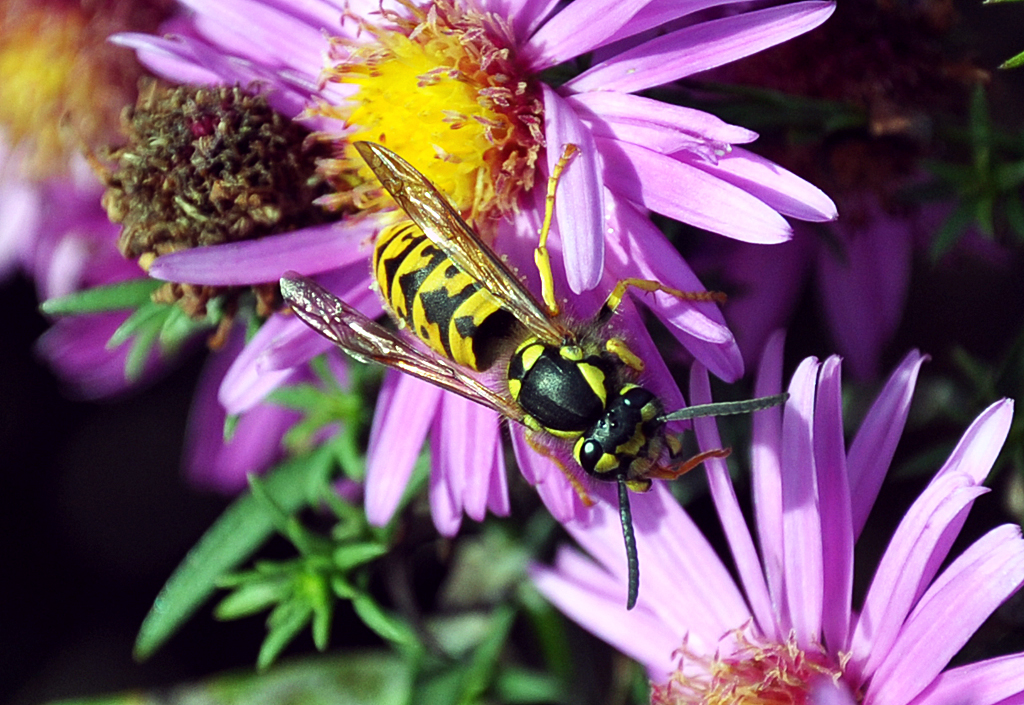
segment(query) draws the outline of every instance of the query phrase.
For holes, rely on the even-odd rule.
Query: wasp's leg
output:
[[[660,468],[654,469],[645,475],[647,478],[654,479],[673,480],[695,468],[706,460],[713,458],[724,458],[730,455],[731,449],[727,448],[705,451],[694,456],[683,462],[667,468]]]
[[[548,447],[536,441],[533,433],[527,433],[525,437],[527,442],[534,451],[553,462],[568,480],[581,501],[586,507],[590,507],[594,505],[594,500],[590,497],[579,478],[568,468],[559,459]]]
[[[727,297],[724,293],[715,291],[688,292],[666,286],[656,281],[636,278],[627,278],[619,282],[607,298],[598,316],[599,320],[607,320],[617,309],[621,303],[628,288],[633,287],[646,292],[662,292],[684,301],[724,303]]]
[[[572,158],[579,149],[575,144],[566,144],[562,154],[549,177],[546,194],[544,219],[539,234],[539,241],[535,251],[534,259],[539,273],[542,287],[542,298],[550,316],[557,316],[560,310],[555,298],[553,278],[548,250],[546,245],[554,213],[555,199],[558,180]]]
[[[628,346],[625,341],[620,338],[612,338],[608,340],[605,345],[606,351],[618,357],[624,364],[638,372],[643,372],[644,368],[644,363]]]

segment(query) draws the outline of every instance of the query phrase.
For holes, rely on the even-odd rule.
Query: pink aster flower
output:
[[[756,531],[743,518],[724,461],[706,462],[711,490],[737,570],[737,581],[669,493],[658,489],[635,502],[638,549],[645,569],[637,608],[627,614],[620,609],[626,571],[617,548],[616,519],[609,507],[596,506],[591,526],[569,525],[569,531],[594,559],[565,548],[553,568],[536,567],[533,575],[542,592],[576,621],[644,664],[654,685],[654,702],[701,702],[719,692],[747,692],[753,699],[880,705],[955,703],[981,705],[1015,701],[1024,693],[1024,653],[943,670],[989,614],[1024,583],[1024,545],[1019,527],[1007,524],[992,530],[941,569],[974,500],[987,491],[982,485],[1006,437],[1012,417],[1012,401],[998,401],[981,414],[897,527],[858,610],[852,604],[855,541],[863,528],[902,431],[922,356],[914,351],[895,369],[847,450],[842,432],[839,358],[805,360],[793,375],[787,407],[759,412],[754,416],[752,471]],[[757,393],[777,392],[781,385],[781,337],[773,338],[761,363]],[[701,447],[720,447],[714,420],[695,422]],[[695,403],[709,400],[706,372],[696,366],[691,378]]]
[[[134,48],[145,65],[174,82],[257,84],[275,108],[333,139],[335,156],[324,169],[343,189],[324,201],[349,213],[370,208],[370,215],[255,241],[178,252],[157,259],[148,271],[158,278],[219,286],[274,280],[287,269],[314,276],[343,299],[372,316],[381,312],[374,294],[368,293],[370,238],[395,215],[381,210],[377,185],[349,145],[360,138],[383,142],[431,178],[520,271],[532,277],[528,264],[542,211],[545,179],[567,143],[582,148],[560,182],[551,247],[561,267],[555,290],[580,294],[571,307],[582,317],[597,306],[616,281],[629,277],[652,279],[689,292],[704,289],[687,265],[646,217],[649,209],[746,242],[773,243],[788,239],[792,231],[784,216],[823,222],[835,218],[835,206],[819,189],[739,147],[757,136],[705,113],[634,95],[639,91],[682,78],[756,52],[817,26],[831,14],[834,4],[812,0],[702,22],[696,15],[715,3],[668,7],[658,3],[581,0],[556,11],[551,2],[436,2],[410,3],[227,0],[220,2],[183,2],[189,12],[166,26],[161,36],[122,33],[113,41]],[[479,408],[466,407],[411,379],[388,379],[370,442],[366,509],[375,524],[390,519],[428,431],[439,449],[443,437],[473,429],[476,446],[465,454],[436,456],[431,495],[439,530],[454,534],[463,510],[472,517],[507,508],[496,419]],[[230,414],[256,405],[296,365],[328,347],[293,319],[275,315],[265,324],[225,376],[218,396]],[[743,367],[732,334],[718,310],[656,294],[646,302],[692,354],[723,379],[736,379]],[[559,472],[550,480],[538,469],[532,480],[550,489],[541,493],[567,517],[580,506]],[[543,82],[541,72],[597,50],[602,60],[556,88]],[[659,359],[650,365],[655,387],[674,388]],[[623,327],[646,337],[625,306]],[[650,38],[668,21],[679,29]],[[683,405],[676,391],[667,393],[667,404]]]

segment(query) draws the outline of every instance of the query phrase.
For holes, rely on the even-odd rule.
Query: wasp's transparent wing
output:
[[[289,272],[280,280],[281,294],[300,319],[359,361],[376,363],[391,367],[419,378],[485,406],[514,421],[522,422],[525,414],[520,407],[442,358],[421,351],[401,337],[377,323],[344,302],[313,281],[293,272]]]
[[[513,313],[530,332],[544,340],[560,341],[567,333],[546,314],[534,297],[500,259],[489,248],[463,219],[442,193],[421,173],[392,151],[376,143],[354,142],[355,146],[386,189],[405,212],[423,231],[433,244],[443,251],[459,269],[480,283],[496,300],[499,305]]]

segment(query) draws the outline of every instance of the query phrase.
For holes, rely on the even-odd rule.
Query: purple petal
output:
[[[710,490],[749,604],[762,634],[771,639],[780,638],[761,564],[750,531],[738,502],[725,459],[715,458],[704,461]],[[691,404],[711,403],[712,397],[706,369],[699,363],[695,363],[690,370],[690,386]],[[694,426],[701,451],[724,448],[713,417],[694,419]]]
[[[531,579],[543,595],[570,618],[601,639],[645,666],[649,677],[656,682],[664,682],[674,669],[673,653],[680,645],[681,635],[674,633],[663,624],[659,616],[653,609],[641,604],[626,614],[623,609],[621,587],[605,572],[578,554],[562,548],[557,557],[555,570],[534,565],[530,570]]]
[[[752,440],[751,457],[753,506],[767,584],[774,605],[784,605],[783,526],[781,463],[783,410],[779,407],[773,407],[754,414],[752,422]],[[754,392],[755,396],[770,396],[782,392],[782,366],[785,335],[783,331],[777,331],[768,339],[757,371]],[[786,634],[776,633],[777,638],[784,638]]]
[[[816,382],[820,365],[815,358],[807,358],[798,367],[789,386],[790,399],[785,405],[782,434],[782,514],[786,604],[792,629],[801,648],[809,648],[821,640],[823,586],[822,533],[814,453],[813,420]]]
[[[649,609],[660,615],[663,625],[681,641],[687,635],[691,644],[699,643],[713,650],[722,635],[747,623],[752,617],[740,591],[715,551],[689,516],[681,508],[663,483],[656,483],[651,492],[630,495],[641,575],[640,591],[636,609]],[[626,562],[617,507],[613,496],[598,502],[590,510],[588,524],[570,523],[566,527],[575,540],[601,564],[608,569],[619,587],[614,593],[620,604],[618,615],[622,614],[627,579]]]
[[[618,30],[612,37],[613,41],[633,36],[644,31],[660,29],[667,24],[686,15],[712,8],[744,1],[742,0],[656,0],[648,3]]]
[[[510,430],[516,459],[522,473],[529,483],[534,486],[545,505],[556,520],[564,524],[584,515],[586,511],[581,500],[562,471],[558,467],[551,458],[544,457],[530,446],[526,439],[527,431],[519,425],[513,425]]]
[[[707,112],[630,94],[610,92],[589,92],[570,96],[565,99],[582,117],[593,116],[599,123],[606,122],[615,130],[621,130],[623,139],[639,144],[644,142],[628,139],[631,129],[645,127],[663,131],[668,135],[678,134],[690,139],[699,138],[730,144],[750,143],[757,138],[757,133],[742,127],[732,125]]]
[[[520,51],[520,57],[531,72],[537,73],[601,46],[612,38],[620,28],[650,0],[634,0],[630,3],[619,0],[587,0],[566,6],[533,34]]]
[[[177,82],[205,85],[220,83],[222,77],[207,67],[199,64],[191,42],[187,42],[181,38],[165,38],[139,33],[120,33],[110,36],[109,41],[113,44],[135,50],[140,62],[154,73]]]
[[[487,492],[487,510],[498,516],[508,516],[510,512],[510,506],[507,482],[507,472],[505,464],[505,456],[503,444],[500,437],[494,447],[494,457],[491,463],[491,472],[489,478],[489,486]]]
[[[573,292],[578,293],[594,288],[600,279],[603,270],[604,254],[604,241],[603,232],[605,209],[603,200],[604,192],[599,175],[597,150],[589,131],[562,98],[545,85],[544,89],[546,149],[548,173],[552,172],[566,145],[573,144],[580,149],[563,173],[558,185],[555,204],[555,216],[560,235],[568,283]]]
[[[817,245],[799,230],[793,240],[768,247],[719,238],[706,243],[690,260],[701,276],[718,278],[729,295],[725,310],[745,362],[748,366],[756,364],[770,333],[788,324],[803,289],[810,259]]]
[[[425,437],[439,406],[442,392],[439,388],[414,377],[389,369],[379,395],[368,446],[365,506],[368,521],[375,526],[384,526],[391,520],[405,490],[415,462],[421,451]]]
[[[612,206],[606,243],[608,247],[607,270],[615,279],[636,278],[652,280],[683,291],[700,292],[706,289],[676,250],[650,221],[632,206],[608,199]],[[638,296],[668,327],[679,342],[721,379],[734,381],[743,375],[743,364],[737,345],[716,304],[686,302],[664,293],[642,294]]]
[[[264,354],[267,350],[286,345],[298,344],[311,355],[305,361],[330,348],[331,342],[316,335],[303,323],[295,317],[275,314],[266,321],[234,361],[225,376],[219,391],[219,400],[229,414],[237,414],[252,408],[263,400],[267,395],[286,381],[292,373],[291,369],[266,370],[261,363]]]
[[[1019,705],[1024,699],[1024,653],[1016,653],[962,666],[942,672],[909,705],[995,705],[999,703],[1005,705]]]
[[[997,457],[1005,442],[1011,425],[1014,406],[1013,400],[1003,399],[994,403],[984,410],[966,431],[947,461],[939,471],[939,475],[950,473],[965,473],[979,484],[984,482],[993,466]]]
[[[456,496],[458,503],[474,521],[483,521],[490,501],[490,492],[494,470],[495,449],[501,447],[500,417],[493,411],[456,395],[445,394],[442,412],[444,417],[442,435],[445,448],[444,452],[449,458],[449,467],[454,467],[462,478],[458,486],[460,491]],[[508,501],[506,497],[498,503],[507,505]]]
[[[1019,526],[1004,525],[991,531],[972,545],[942,573],[924,595],[903,627],[887,658],[874,674],[865,696],[865,705],[903,705],[919,694],[941,671],[994,610],[1019,588],[1024,580],[1024,547]]]
[[[430,437],[432,467],[430,476],[429,497],[432,518],[436,529],[441,536],[452,537],[456,535],[461,527],[463,508],[461,503],[464,487],[464,465],[457,462],[445,437],[445,426],[447,410],[445,400],[453,395],[441,393],[440,407],[434,417]]]
[[[902,315],[910,280],[913,253],[910,224],[879,213],[871,227],[854,232],[852,228],[839,222],[831,231],[837,241],[837,248],[818,248],[818,282],[830,330],[837,346],[847,358],[853,372],[860,380],[877,378],[878,361],[886,345],[895,333]],[[849,305],[852,300],[858,301],[856,306]]]
[[[805,180],[771,161],[746,150],[737,147],[718,158],[717,162],[694,162],[697,167],[737,186],[758,198],[782,214],[802,220],[816,222],[834,221],[838,216],[835,204],[825,193]]]
[[[511,25],[515,45],[520,46],[524,45],[525,41],[558,5],[558,0],[484,0],[483,5],[484,9],[502,18]]]
[[[814,420],[814,442],[815,464],[818,474],[818,483],[822,545],[822,561],[824,566],[822,632],[825,642],[833,653],[847,650],[852,604],[854,541],[851,519],[851,501],[846,462],[842,412],[841,368],[839,356],[830,356],[823,364],[819,375]]]
[[[68,392],[77,398],[98,399],[121,394],[138,385],[138,381],[129,380],[126,376],[125,365],[129,343],[112,350],[107,347],[113,332],[127,319],[128,313],[115,312],[65,318],[57,321],[35,343],[35,350],[71,388]],[[142,382],[148,382],[167,366],[155,352],[147,362]]]
[[[358,262],[367,262],[370,255],[370,239],[380,226],[376,219],[363,219],[356,222],[323,225],[254,240],[190,249],[159,257],[152,264],[149,274],[155,278],[198,285],[239,286],[276,281],[287,271],[292,270],[308,276],[336,269]]]
[[[186,474],[191,482],[198,487],[228,493],[237,493],[247,488],[247,475],[265,470],[282,455],[281,441],[285,431],[302,416],[297,412],[270,404],[258,405],[240,417],[230,439],[225,439],[224,430],[226,412],[217,399],[217,390],[234,357],[241,351],[244,338],[242,327],[236,327],[226,348],[209,358],[199,382],[189,415],[185,449],[183,453]]]
[[[661,214],[740,241],[771,244],[789,240],[793,232],[784,218],[759,199],[731,183],[717,178],[688,163],[627,143],[596,138],[595,142],[602,153],[605,183],[611,191]]]
[[[957,535],[975,498],[987,492],[984,488],[977,487],[966,474],[958,473],[934,478],[902,519],[878,566],[856,623],[850,649],[852,674],[861,682],[871,677],[881,662],[889,653],[910,611],[934,577]]]
[[[672,82],[695,73],[723,65],[783,42],[818,26],[831,15],[835,7],[834,3],[813,0],[788,4],[701,23],[661,36],[595,66],[565,84],[562,89],[574,92],[599,91],[616,91],[630,93]]]
[[[848,451],[847,462],[853,507],[852,519],[855,537],[860,535],[890,464],[905,424],[920,366],[927,358],[914,349],[901,362],[892,374],[863,421]]]
[[[307,75],[316,76],[323,67],[323,56],[329,47],[322,27],[313,26],[289,13],[280,11],[263,2],[244,0],[226,0],[212,4],[203,0],[182,0],[183,4],[194,11],[193,22],[198,30],[225,53],[238,55],[270,66],[287,66],[302,69]],[[340,30],[340,21],[335,28]]]
[[[834,680],[830,677],[822,675],[812,681],[809,688],[806,701],[807,705],[858,705],[859,701],[857,696],[850,691],[846,683],[842,680]]]

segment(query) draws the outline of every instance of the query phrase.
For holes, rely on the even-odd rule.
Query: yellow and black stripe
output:
[[[485,370],[492,365],[501,342],[512,333],[515,319],[512,313],[500,307],[478,282],[457,268],[441,249],[432,243],[413,222],[405,221],[385,229],[378,235],[373,255],[373,270],[383,298],[395,318],[404,322],[415,335],[433,350],[456,363],[478,371]]]

